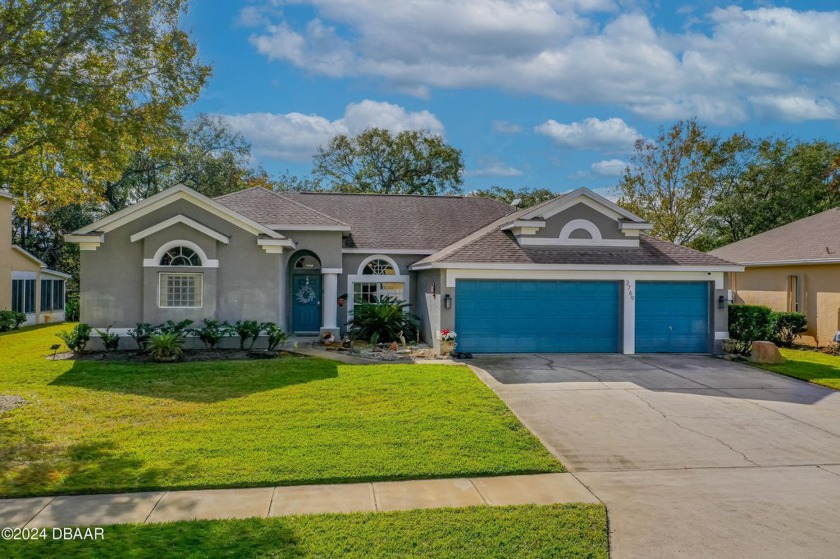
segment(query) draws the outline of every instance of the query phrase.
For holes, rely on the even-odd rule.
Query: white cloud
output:
[[[616,177],[622,175],[627,165],[627,162],[617,159],[610,159],[597,162],[591,165],[591,171],[593,175],[604,177]]]
[[[553,120],[549,120],[535,127],[535,132],[549,137],[559,146],[585,150],[602,150],[625,151],[631,150],[635,141],[641,136],[635,129],[629,126],[621,118],[613,118],[602,120],[595,118],[587,118],[582,121],[565,124]]]
[[[496,120],[492,122],[493,127],[493,131],[497,133],[508,134],[516,134],[521,132],[522,128],[520,125],[506,121]]]
[[[514,177],[523,175],[523,171],[514,167],[505,165],[500,163],[496,163],[476,169],[464,171],[465,176],[484,177]]]
[[[784,120],[794,121],[838,119],[838,110],[836,104],[829,99],[815,99],[807,97],[791,95],[789,96],[759,96],[751,97],[752,102],[762,114]]]
[[[693,116],[715,123],[734,123],[768,111],[764,98],[800,97],[798,102],[772,103],[776,114],[787,119],[840,118],[837,112],[827,108],[840,102],[835,76],[840,72],[840,11],[822,12],[773,7],[746,9],[734,6],[701,13],[698,9],[683,17],[705,22],[704,32],[655,29],[648,17],[629,2],[605,0],[400,0],[297,0],[282,5],[287,12],[297,4],[309,5],[316,14],[303,24],[291,24],[279,11],[248,9],[239,18],[255,27],[251,40],[256,49],[271,59],[282,60],[313,73],[337,77],[368,76],[382,79],[395,89],[426,97],[433,88],[463,88],[486,87],[544,96],[567,102],[618,104],[646,118],[663,120]],[[277,3],[265,0],[268,7]]]
[[[384,128],[396,132],[408,130],[426,130],[442,136],[445,127],[435,115],[427,111],[411,112],[398,105],[368,100],[346,106],[344,117],[333,121],[319,115],[308,115],[294,112],[285,114],[267,113],[253,113],[223,116],[230,125],[252,143],[255,153],[274,159],[289,161],[308,161],[319,147],[325,144],[338,134],[354,135],[372,127]]]

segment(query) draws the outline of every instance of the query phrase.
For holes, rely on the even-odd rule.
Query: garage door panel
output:
[[[618,347],[619,287],[617,282],[504,281],[478,280],[458,280],[456,290],[456,330],[458,334],[458,350],[473,352],[616,352]]]
[[[639,353],[664,352],[707,352],[709,348],[709,321],[710,287],[708,282],[636,282],[636,333],[635,350]]]

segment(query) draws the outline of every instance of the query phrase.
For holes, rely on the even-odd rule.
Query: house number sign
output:
[[[625,280],[626,289],[629,297],[631,301],[634,301],[635,299],[634,293],[632,288],[631,283],[629,280]]]

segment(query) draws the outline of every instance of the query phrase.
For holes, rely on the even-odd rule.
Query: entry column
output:
[[[342,271],[341,269],[325,268],[322,271],[323,288],[322,311],[322,326],[319,331],[322,335],[328,331],[339,338],[339,329],[337,325],[337,317],[338,307],[337,303],[338,293],[338,278]]]
[[[623,298],[623,313],[623,345],[622,354],[635,354],[635,315],[636,307],[635,303],[636,283],[635,279],[624,279]]]

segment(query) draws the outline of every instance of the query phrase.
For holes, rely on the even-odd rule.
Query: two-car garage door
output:
[[[458,280],[456,287],[456,329],[459,351],[483,353],[533,352],[621,352],[621,283],[614,281]],[[636,315],[636,352],[708,352],[709,283],[705,282],[637,282],[635,295]]]

